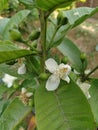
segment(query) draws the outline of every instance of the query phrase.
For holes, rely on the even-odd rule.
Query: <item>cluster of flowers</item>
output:
[[[50,58],[45,61],[46,68],[51,74],[47,81],[46,82],[46,87],[47,91],[52,91],[56,90],[59,86],[60,82],[61,79],[67,82],[68,83],[70,83],[70,80],[69,75],[71,71],[71,69],[70,65],[61,63],[59,66],[56,61],[52,58]],[[85,95],[89,100],[90,97],[89,91],[90,85],[90,84],[85,82],[83,83],[78,79],[76,83],[77,83],[77,84],[81,89]],[[13,84],[14,80],[18,79],[16,78],[18,77],[14,77],[8,74],[5,74],[3,78],[2,77],[3,82],[8,86],[9,89]],[[17,73],[20,74],[25,74],[26,72],[26,68],[25,64],[22,64],[18,69]],[[28,94],[26,94],[26,91],[27,90],[22,89],[22,96],[25,93],[27,96]]]

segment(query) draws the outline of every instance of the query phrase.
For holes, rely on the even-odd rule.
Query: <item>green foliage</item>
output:
[[[8,5],[8,1],[10,0],[0,0],[0,13],[5,9],[7,9]]]
[[[92,16],[95,12],[98,12],[98,7],[94,8],[84,7],[79,7],[81,8],[77,8],[70,10],[62,12],[64,13],[64,14],[68,19],[69,23],[72,27],[76,27],[77,26],[87,19],[88,18]]]
[[[17,98],[15,99],[7,106],[5,110],[2,114],[0,118],[0,126],[1,130],[14,130],[16,126],[20,123],[31,110],[31,108],[27,106],[23,106],[25,105]]]
[[[29,36],[29,40],[33,41],[39,38],[40,34],[40,31],[36,30],[33,30]]]
[[[18,31],[20,30],[15,29],[11,29],[10,31],[9,29],[10,36],[12,39],[13,40],[18,41],[22,41],[22,36],[20,32]]]
[[[81,53],[79,49],[77,47],[72,41],[67,38],[64,38],[63,42],[61,42],[63,43],[59,45],[58,48],[61,52],[63,55],[67,56],[73,65],[73,66],[78,72],[82,72],[83,71],[83,67],[82,62],[80,57]]]
[[[86,99],[85,97],[77,85],[72,81],[68,84],[62,83],[56,91],[52,92],[47,92],[44,87],[45,86],[39,86],[41,87],[37,89],[35,97],[35,101],[36,117],[38,125],[38,129],[41,130],[62,130],[66,129],[77,130],[84,130],[88,129],[91,130],[95,130],[94,119],[92,113],[91,115],[91,110],[89,104]]]
[[[43,10],[47,11],[50,10],[55,10],[56,8],[65,7],[71,4],[73,2],[78,0],[69,0],[71,1],[67,0],[55,0],[57,1],[53,0],[46,0],[48,1],[41,0],[36,0],[36,2],[37,6]]]
[[[91,83],[90,93],[91,97],[89,101],[94,115],[95,121],[98,127],[98,101],[97,103],[98,97],[98,79],[93,79]]]
[[[10,39],[9,30],[13,28],[15,26],[19,25],[30,12],[29,10],[23,10],[21,11],[20,11],[13,16],[8,22],[9,23],[7,23],[2,35],[3,35],[4,39],[9,40]]]
[[[4,30],[7,23],[8,23],[9,19],[10,18],[2,18],[4,19],[0,19],[0,36],[1,36]],[[1,37],[0,38],[1,40]]]
[[[32,51],[20,49],[15,46],[15,45],[10,42],[6,41],[7,42],[0,42],[0,63],[6,62],[12,60],[25,56],[32,54],[34,54]]]
[[[48,44],[50,45],[46,45],[49,46],[49,48],[58,46],[58,45],[62,43],[63,39],[68,31],[73,28],[79,25],[80,24],[96,12],[98,11],[98,8],[93,8],[95,9],[86,7],[81,7],[79,8],[78,8],[66,11],[59,12],[58,16],[57,17],[57,22],[54,22],[56,21],[51,19],[53,18],[49,19],[52,21],[49,25],[47,29],[47,44]],[[65,22],[67,23],[65,24],[62,23],[62,22],[66,21]],[[58,23],[58,17],[59,18],[59,26]],[[52,32],[50,31],[53,30]],[[65,20],[63,21],[61,20],[63,20]],[[60,24],[60,20],[61,22]],[[63,18],[60,18],[61,17]]]
[[[71,6],[73,2],[77,2],[77,0],[19,0],[17,5],[12,1],[10,1],[15,9],[13,8],[10,13],[10,8],[8,9],[11,16],[7,16],[0,19],[0,62],[0,77],[1,75],[0,82],[0,130],[15,130],[19,129],[21,123],[25,123],[25,119],[29,112],[35,111],[37,129],[40,130],[95,130],[98,125],[98,103],[97,105],[98,91],[97,89],[98,85],[98,79],[93,79],[91,83],[89,81],[89,77],[94,71],[98,69],[98,66],[93,69],[89,74],[85,74],[85,70],[88,66],[86,55],[76,46],[74,42],[69,39],[66,35],[68,31],[77,26],[97,12],[98,12],[98,7],[94,8],[85,7],[77,8],[69,10],[65,7]],[[57,81],[60,82],[59,87],[54,91],[47,91],[46,86],[47,82],[51,84],[50,88],[56,85]],[[0,12],[7,8],[8,2],[7,0],[2,0],[0,3]],[[13,82],[11,89],[7,84],[11,82],[10,75],[18,78]],[[57,51],[58,48],[60,56],[57,56],[53,50],[56,46]],[[50,57],[52,63],[46,65],[46,60]],[[5,82],[3,77],[5,73],[9,74]],[[85,96],[87,92],[91,97],[89,100]],[[70,73],[68,68],[65,66],[72,66],[71,73]],[[90,93],[89,94],[88,88],[89,83],[91,84]],[[54,16],[55,10],[58,13],[56,18]],[[53,57],[57,57],[55,59],[55,63],[53,63]],[[80,80],[79,86],[75,84]],[[53,73],[51,77],[49,73]],[[67,78],[68,81],[63,81]],[[58,8],[64,8],[59,10]],[[81,89],[84,89],[83,93]],[[30,94],[32,96],[30,99]],[[76,70],[76,73],[73,71]],[[13,12],[13,10],[17,12]],[[59,62],[59,66],[57,65]]]
[[[35,0],[20,0],[18,1],[27,7],[27,8],[31,8],[31,9],[35,6],[34,1]]]

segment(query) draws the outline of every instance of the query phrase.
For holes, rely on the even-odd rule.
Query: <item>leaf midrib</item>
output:
[[[65,113],[61,106],[62,106],[61,101],[60,103],[59,97],[56,92],[55,90],[54,95],[56,98],[57,104],[59,109],[61,113],[61,115],[63,118],[64,122],[62,123],[65,123],[67,125],[67,129],[70,130],[70,124],[69,126],[68,121],[65,115]]]

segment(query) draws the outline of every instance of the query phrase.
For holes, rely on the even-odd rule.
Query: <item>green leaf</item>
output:
[[[7,62],[7,61],[16,59],[22,57],[33,54],[33,52],[29,50],[20,49],[10,42],[6,41],[7,42],[0,42],[0,63]]]
[[[8,89],[5,85],[1,84],[3,85],[0,85],[0,99],[1,99],[3,95]]]
[[[36,2],[37,6],[43,10],[47,11],[50,10],[55,10],[56,8],[65,7],[71,4],[73,2],[78,0],[69,0],[71,1],[67,0],[36,0]]]
[[[8,101],[4,100],[0,100],[0,117],[8,103]]]
[[[46,38],[47,42],[45,43],[47,43],[47,47],[49,47],[49,48],[58,46],[62,41],[65,36],[65,32],[66,28],[63,27],[58,30],[56,26],[56,24],[50,23],[49,24],[47,28],[47,37]]]
[[[8,7],[8,1],[10,0],[0,0],[0,13],[5,9],[9,8]]]
[[[6,62],[10,60],[12,60],[23,57],[29,55],[33,54],[32,53],[31,51],[25,50],[16,50],[12,51],[4,51],[0,52],[0,63],[2,63]]]
[[[22,121],[31,110],[31,108],[27,106],[23,106],[25,105],[17,98],[13,100],[7,107],[0,118],[0,129],[3,130],[14,130],[17,125]]]
[[[98,7],[97,8],[81,7],[80,8],[75,8],[76,9],[68,10],[68,11],[61,11],[58,13],[63,14],[61,15],[61,18],[63,18],[64,19],[65,18],[65,19],[68,19],[68,23],[65,24],[65,25],[62,26],[59,28],[59,30],[56,30],[57,27],[57,21],[55,19],[53,19],[53,17],[49,17],[49,19],[52,22],[49,25],[47,29],[47,43],[50,43],[49,47],[51,48],[51,47],[54,47],[60,44],[68,31],[72,28],[77,26],[82,23],[83,21],[85,21],[87,18],[91,17],[93,14],[95,14],[96,12],[98,12]],[[54,36],[54,34],[56,35]],[[54,37],[52,37],[53,35]],[[53,40],[51,41],[51,39]],[[54,39],[51,38],[54,38]],[[53,30],[51,31],[51,30]],[[55,32],[57,32],[55,33]],[[56,30],[56,31],[55,31]]]
[[[3,32],[5,28],[5,27],[7,24],[9,20],[9,18],[2,18],[4,19],[0,19],[0,34],[1,36]]]
[[[78,72],[82,72],[83,71],[83,67],[80,57],[81,53],[79,49],[77,47],[72,41],[67,38],[64,38],[63,42],[57,47],[59,50],[63,55],[68,57],[71,62],[73,66]]]
[[[11,65],[8,65],[4,63],[2,64],[0,64],[0,72],[6,73],[13,76],[18,77],[19,75],[17,72],[17,68],[12,67]]]
[[[30,91],[32,92],[36,92],[35,91],[38,86],[38,85],[37,81],[33,78],[32,79],[28,79],[24,80],[22,84],[21,83],[21,88],[25,88]]]
[[[1,85],[0,86],[0,99],[5,98],[5,101],[7,99],[16,91],[13,87],[9,88],[5,85],[3,84]],[[3,96],[6,95],[5,97]]]
[[[19,2],[23,4],[27,7],[32,8],[35,4],[34,5],[34,0],[19,0]]]
[[[0,41],[0,52],[5,51],[10,51],[19,49],[16,45],[9,41]]]
[[[9,40],[10,39],[9,30],[15,26],[20,24],[24,19],[24,17],[25,19],[30,12],[29,10],[23,10],[21,11],[20,11],[13,16],[11,18],[7,24],[3,32],[3,36],[5,40]]]
[[[95,130],[95,127],[94,120],[90,106],[86,98],[78,86],[72,81],[71,80],[70,84],[65,84],[65,82],[61,84],[60,84],[59,88],[55,91],[50,92],[45,89],[44,86],[38,87],[40,88],[36,91],[35,100],[36,118],[37,122],[38,130]]]
[[[71,10],[65,11],[63,11],[63,15],[68,18],[68,20],[70,24],[71,25],[73,26],[71,27],[76,27],[77,26],[87,19],[88,18],[90,17],[97,12],[98,12],[98,7],[94,8],[84,7],[79,7],[81,8],[76,8]]]
[[[91,81],[91,86],[90,91],[89,89],[90,95],[91,97],[89,101],[90,101],[90,106],[91,104],[92,111],[94,115],[95,121],[97,124],[98,127],[98,79],[93,79],[92,83]]]

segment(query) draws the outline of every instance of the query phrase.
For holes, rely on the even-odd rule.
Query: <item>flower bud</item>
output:
[[[18,84],[14,84],[13,87],[15,89],[16,89],[20,86]]]
[[[69,22],[68,21],[67,17],[65,17],[63,16],[63,12],[60,12],[57,17],[57,25],[65,25]]]
[[[62,63],[66,64],[68,61],[68,56],[67,58],[66,56],[62,58],[61,61]]]
[[[15,29],[11,29],[10,31],[9,29],[10,37],[13,39],[11,40],[18,41],[22,41],[22,36],[20,32],[18,31],[20,30]]]
[[[46,80],[47,79],[49,75],[46,73],[41,73],[39,76],[40,79],[42,80]]]
[[[29,40],[33,40],[31,41],[38,39],[40,35],[40,31],[36,30],[32,31],[32,32],[29,36]]]
[[[81,53],[80,57],[82,61],[86,60],[87,56],[86,53],[82,52],[84,53]]]

